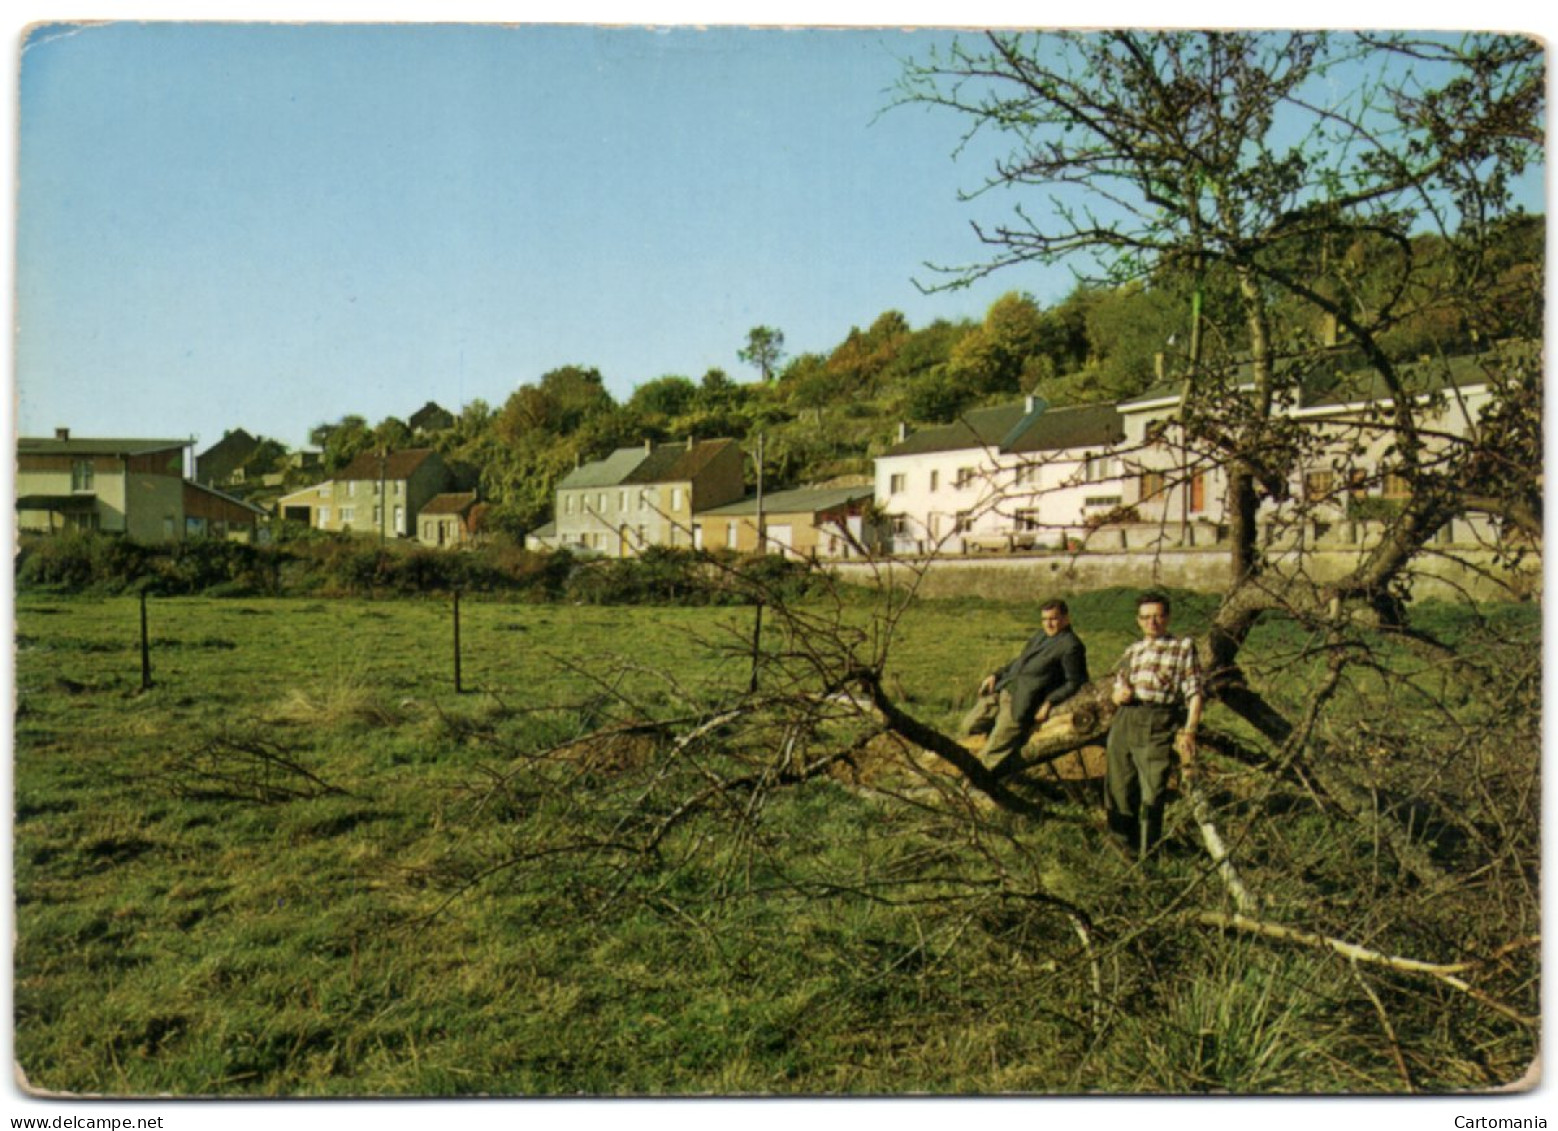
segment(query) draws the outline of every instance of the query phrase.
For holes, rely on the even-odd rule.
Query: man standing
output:
[[[1071,697],[1089,681],[1085,646],[1070,627],[1069,609],[1063,600],[1049,600],[1041,606],[1041,631],[1033,636],[1019,656],[997,672],[986,677],[979,689],[981,700],[965,718],[962,729],[965,736],[988,728],[990,732],[984,752],[985,764],[995,767],[1022,750],[1034,728],[1048,719],[1054,707]]]
[[[1169,633],[1170,601],[1164,594],[1149,591],[1137,599],[1137,622],[1144,638],[1128,647],[1118,665],[1112,697],[1120,708],[1111,724],[1107,742],[1106,809],[1109,826],[1144,858],[1161,837],[1166,785],[1174,750],[1183,758],[1182,773],[1188,777],[1194,770],[1197,731],[1203,704],[1201,672],[1193,640]]]

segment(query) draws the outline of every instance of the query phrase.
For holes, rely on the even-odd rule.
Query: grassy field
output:
[[[1144,885],[1128,861],[1104,852],[1085,789],[1037,823],[979,810],[959,791],[823,774],[801,787],[750,792],[673,825],[649,862],[620,850],[633,812],[668,820],[699,782],[735,772],[717,750],[671,773],[627,730],[616,744],[569,747],[570,739],[653,715],[687,727],[747,686],[752,610],[538,606],[467,600],[462,607],[462,695],[454,690],[448,601],[151,600],[153,688],[141,692],[136,601],[22,594],[17,605],[15,1055],[34,1087],[97,1094],[349,1095],[1397,1090],[1400,1065],[1378,1051],[1378,1020],[1344,963],[1315,963],[1247,939],[1208,935],[1143,952],[1133,920],[1207,888],[1193,855],[1163,865],[1184,886]],[[950,729],[982,674],[1019,648],[1037,616],[1033,607],[966,601],[921,603],[897,623],[888,686],[920,718]],[[1478,1030],[1479,1053],[1462,1064],[1439,1056],[1443,1033],[1404,1034],[1418,1082],[1479,1087],[1519,1070],[1531,1047],[1519,1031]],[[1099,674],[1130,638],[1132,608],[1122,593],[1081,595],[1072,605]],[[1276,630],[1258,646],[1290,679],[1307,670],[1302,641]],[[1039,893],[1091,904],[1096,941],[1044,903]],[[1293,844],[1326,832],[1301,814],[1283,827]],[[1507,627],[1529,647],[1540,627],[1527,609]],[[1178,616],[1193,632],[1211,604],[1191,598]],[[1144,1001],[1144,1010],[1104,1013],[1104,1001]],[[1424,672],[1424,703],[1451,695]],[[870,608],[842,613],[869,636]]]

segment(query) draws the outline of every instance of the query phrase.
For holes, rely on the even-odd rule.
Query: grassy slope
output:
[[[16,1054],[35,1086],[95,1093],[347,1094],[978,1091],[1185,1088],[1185,1058],[1211,1086],[1264,1089],[1391,1087],[1391,1066],[1304,1063],[1296,1051],[1313,1031],[1343,1050],[1351,1022],[1327,1015],[1328,988],[1288,959],[1234,941],[1197,956],[1210,976],[1164,998],[1170,1029],[1127,1017],[1114,1028],[1115,1050],[1097,1048],[1073,979],[1053,961],[1070,936],[1023,913],[893,904],[798,886],[796,875],[828,875],[863,892],[882,877],[969,866],[923,817],[871,802],[828,782],[782,795],[763,816],[760,851],[722,846],[692,866],[671,865],[621,904],[580,914],[599,886],[560,857],[503,874],[429,918],[448,894],[447,863],[498,859],[516,843],[560,843],[588,821],[577,791],[613,788],[610,772],[539,770],[496,803],[484,789],[516,753],[590,725],[622,690],[651,703],[745,683],[738,643],[750,611],[464,605],[465,697],[452,693],[449,609],[443,602],[153,601],[154,691],[140,696],[134,601],[22,596],[18,610]],[[904,621],[892,671],[908,704],[928,719],[950,726],[980,674],[1021,646],[1034,610],[971,600],[923,605]],[[1052,892],[1123,883],[1124,868],[1067,824],[1003,830],[1029,848]],[[1120,594],[1090,594],[1072,603],[1100,675],[1129,638],[1132,608]],[[266,800],[266,786],[308,784],[241,756],[274,743],[340,793]],[[719,830],[693,825],[676,853]],[[1206,609],[1192,602],[1180,622],[1193,631]],[[1209,1053],[1200,1032],[1215,1028],[1227,1038]]]

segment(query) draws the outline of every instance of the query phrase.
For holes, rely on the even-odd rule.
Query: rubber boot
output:
[[[1139,822],[1132,816],[1110,810],[1107,814],[1107,821],[1110,831],[1120,838],[1127,850],[1137,847],[1139,840]]]

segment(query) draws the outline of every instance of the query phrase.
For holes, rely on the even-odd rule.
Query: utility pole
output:
[[[756,510],[757,544],[758,552],[767,553],[767,544],[763,505],[764,445],[764,434],[760,431],[757,438],[756,467]]]

